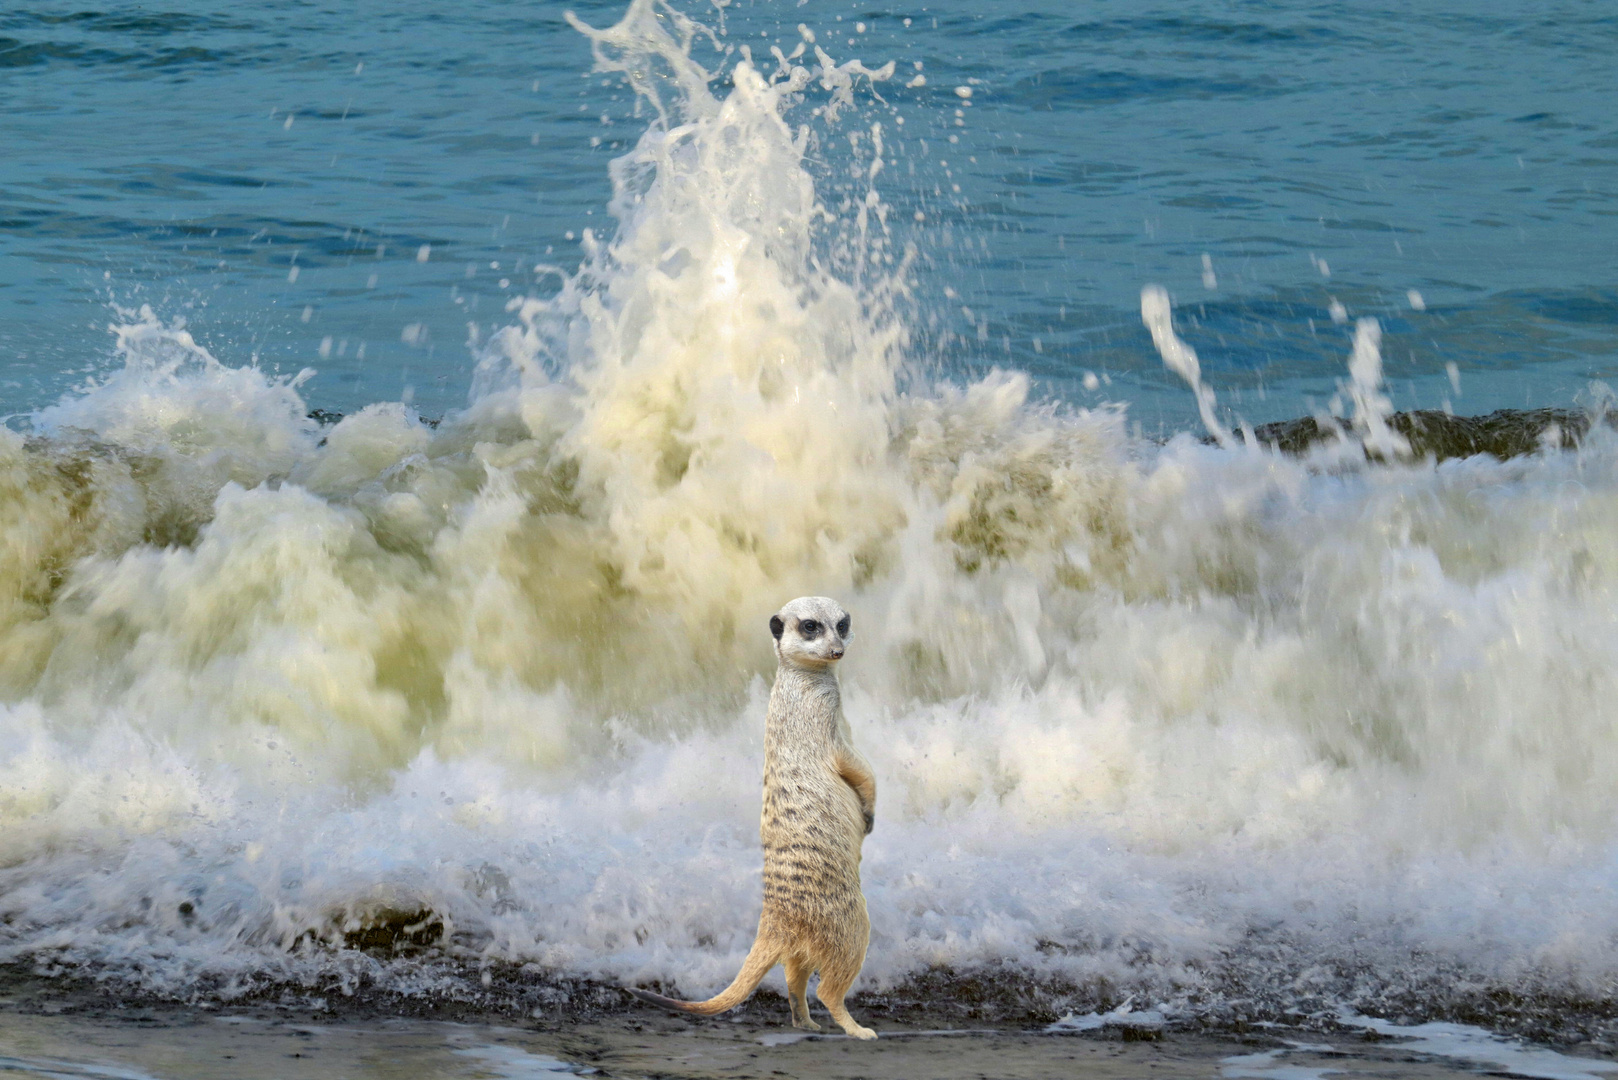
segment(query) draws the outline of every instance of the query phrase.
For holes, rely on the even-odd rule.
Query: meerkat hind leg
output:
[[[797,959],[788,959],[785,964],[787,989],[794,1027],[815,1031],[820,1030],[820,1025],[812,1020],[807,1003],[807,985],[811,972],[809,964]]]
[[[877,1038],[876,1033],[871,1029],[861,1025],[849,1014],[843,999],[858,973],[857,969],[851,972],[838,970],[828,971],[823,968],[817,991],[817,996],[846,1034],[853,1038],[867,1040]]]

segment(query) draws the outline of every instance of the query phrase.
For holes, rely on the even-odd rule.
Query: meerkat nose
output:
[[[840,648],[832,650],[830,655],[833,660],[841,659],[844,654],[844,650]]]

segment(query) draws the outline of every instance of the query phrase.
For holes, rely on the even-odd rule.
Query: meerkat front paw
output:
[[[821,1030],[821,1025],[809,1018],[805,1018],[801,1021],[794,1017],[793,1027],[811,1031],[817,1031]]]
[[[845,1030],[850,1037],[861,1040],[873,1040],[877,1038],[877,1033],[872,1029],[856,1025]]]

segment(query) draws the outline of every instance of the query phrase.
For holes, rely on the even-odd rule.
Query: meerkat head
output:
[[[775,650],[779,660],[803,667],[826,668],[841,659],[851,635],[851,618],[835,600],[824,597],[802,597],[788,603],[770,619],[770,630],[775,639]]]

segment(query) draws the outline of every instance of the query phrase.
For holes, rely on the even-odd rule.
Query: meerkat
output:
[[[644,1001],[687,1013],[711,1016],[739,1005],[777,963],[784,964],[793,1027],[819,1031],[806,1002],[807,979],[818,970],[821,977],[816,995],[848,1036],[871,1040],[877,1035],[849,1014],[843,999],[863,965],[869,937],[869,921],[860,881],[861,844],[873,828],[876,789],[871,766],[853,746],[850,728],[843,714],[835,668],[850,638],[851,618],[837,602],[821,596],[792,600],[769,620],[779,662],[767,713],[760,834],[764,856],[764,903],[755,941],[735,981],[717,996],[702,1002],[682,1001],[640,990],[629,991]]]

